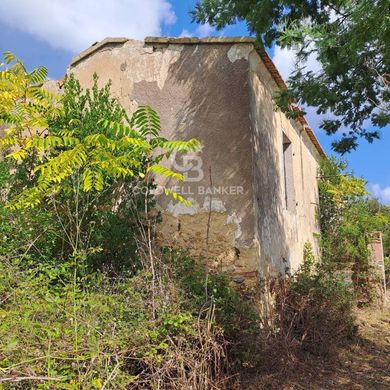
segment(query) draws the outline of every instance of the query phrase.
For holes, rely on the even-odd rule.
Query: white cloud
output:
[[[160,35],[162,25],[169,25],[175,23],[176,17],[169,1],[164,0],[42,0],[0,0],[0,20],[10,26],[32,35],[39,39],[48,42],[52,47],[64,49],[73,52],[78,52],[88,47],[93,43],[109,36],[119,37],[123,36],[137,39],[141,39],[148,35]]]
[[[296,61],[296,50],[292,49],[282,48],[279,46],[275,46],[274,54],[272,60],[285,81],[289,78],[295,67]],[[301,108],[306,112],[305,116],[310,126],[317,132],[323,132],[325,131],[318,128],[324,119],[334,120],[338,117],[331,112],[324,114],[317,114],[317,108],[312,106],[302,105]],[[315,52],[309,55],[307,62],[303,64],[306,71],[319,72],[321,69],[321,64],[317,61]],[[350,130],[346,127],[342,125],[336,133],[336,137],[344,132]],[[368,127],[371,125],[370,120],[366,120],[362,125]]]
[[[186,29],[183,29],[180,35],[179,36],[180,38],[187,37],[193,37],[194,35],[194,34],[190,32]]]
[[[274,54],[272,59],[276,67],[286,82],[287,80],[295,68],[296,62],[296,50],[292,49],[282,48],[279,46],[275,46]],[[321,123],[324,119],[332,119],[336,118],[332,113],[318,115],[316,112],[316,108],[314,107],[304,105],[302,108],[306,113],[306,118],[309,124],[313,129],[318,130]],[[306,71],[310,71],[317,72],[321,70],[321,65],[317,60],[314,53],[311,53],[304,65]]]
[[[214,28],[212,27],[207,23],[198,26],[196,30],[196,35],[201,38],[209,36],[214,32]]]
[[[370,192],[383,203],[387,205],[390,204],[390,186],[384,187],[378,184],[370,184],[369,187]]]
[[[207,23],[202,25],[198,25],[194,31],[195,32],[190,32],[189,30],[185,29],[183,29],[180,35],[180,37],[194,37],[203,38],[209,36],[214,35],[215,29],[212,27]]]
[[[287,80],[290,75],[294,69],[296,62],[296,50],[292,49],[282,48],[279,46],[275,46],[274,56],[273,56],[272,60],[284,79]],[[307,62],[304,63],[305,69],[310,71],[317,72],[322,68],[319,62],[318,62],[314,53],[313,53],[308,56]]]
[[[275,46],[274,55],[272,59],[276,67],[282,76],[284,80],[287,80],[290,75],[294,69],[296,55],[294,50],[289,49],[285,48],[281,48],[280,46]]]

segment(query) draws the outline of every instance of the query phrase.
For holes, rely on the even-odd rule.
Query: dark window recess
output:
[[[284,187],[284,207],[289,210],[293,209],[295,204],[293,176],[293,157],[292,144],[288,137],[283,133],[283,165]]]

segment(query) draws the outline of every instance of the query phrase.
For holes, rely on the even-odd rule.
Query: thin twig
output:
[[[117,362],[116,366],[113,369],[101,388],[101,390],[105,390],[105,389],[107,385],[111,380],[112,379],[113,379],[115,371],[116,372],[120,365],[118,361]]]
[[[3,382],[19,382],[28,380],[45,381],[61,381],[65,378],[63,377],[56,377],[38,376],[28,376],[24,377],[4,378],[0,379],[0,383]]]
[[[209,166],[209,180],[210,186],[209,205],[208,216],[206,234],[206,249],[205,270],[206,274],[205,279],[205,291],[206,299],[207,301],[208,293],[208,287],[209,265],[209,243],[210,225],[211,221],[212,201],[212,183],[211,166]]]
[[[149,176],[147,173],[146,178],[146,188],[144,202],[145,213],[145,217],[147,222],[147,239],[148,251],[152,276],[152,310],[153,318],[155,318],[155,288],[156,276],[154,260],[151,237],[151,223],[150,216],[148,208],[149,183]]]

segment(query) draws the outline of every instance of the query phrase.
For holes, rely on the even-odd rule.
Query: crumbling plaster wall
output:
[[[229,272],[238,284],[249,278],[253,280],[258,268],[257,249],[254,231],[253,178],[251,143],[251,124],[249,114],[248,55],[253,49],[253,44],[176,44],[164,43],[163,38],[161,42],[147,43],[129,40],[119,45],[107,46],[75,63],[70,69],[84,86],[90,86],[94,71],[98,74],[102,85],[111,80],[113,93],[130,114],[139,104],[148,104],[160,114],[164,137],[180,139],[198,138],[203,144],[202,150],[184,163],[180,156],[176,157],[174,168],[182,169],[189,180],[184,183],[159,182],[168,187],[180,185],[176,190],[192,202],[191,208],[177,203],[171,197],[161,196],[158,203],[164,211],[162,224],[159,228],[160,239],[163,243],[186,248],[191,254],[204,257],[209,206],[211,196],[211,222],[209,242],[210,263],[218,269]],[[212,184],[210,188],[210,171]]]
[[[253,143],[254,181],[256,233],[259,242],[260,274],[266,276],[278,271],[291,272],[298,268],[303,259],[303,247],[306,242],[312,243],[314,251],[318,253],[318,243],[316,238],[319,228],[316,216],[316,212],[318,205],[318,194],[317,177],[319,154],[301,125],[289,119],[281,112],[276,109],[272,96],[277,89],[277,85],[267,70],[256,52],[252,52],[249,59],[250,65],[250,94],[251,116],[253,124]],[[284,199],[285,195],[283,155],[283,132],[291,142],[292,152],[292,178],[293,188],[289,195],[293,200],[292,207],[286,207]]]
[[[196,39],[173,40],[157,38],[145,42],[123,39],[102,46],[91,54],[78,56],[70,68],[84,86],[91,86],[93,72],[98,73],[101,86],[112,80],[112,91],[130,115],[139,104],[149,104],[160,114],[164,137],[179,139],[199,138],[203,145],[202,151],[184,161],[179,155],[170,163],[173,168],[182,170],[188,180],[174,189],[192,202],[191,208],[177,203],[167,196],[160,196],[158,202],[163,211],[163,221],[159,228],[159,239],[165,244],[184,248],[193,255],[204,258],[209,205],[211,201],[211,221],[209,243],[210,262],[216,269],[229,272],[237,283],[254,281],[259,273],[263,276],[296,269],[302,260],[304,242],[311,242],[316,250],[317,246],[313,233],[318,231],[315,214],[318,195],[316,182],[318,154],[306,132],[297,124],[276,111],[272,97],[276,84],[249,40],[222,39],[218,42],[199,43]],[[283,208],[283,131],[291,141],[293,150],[294,198],[296,204],[290,211]],[[159,185],[171,187],[178,184],[160,180]]]

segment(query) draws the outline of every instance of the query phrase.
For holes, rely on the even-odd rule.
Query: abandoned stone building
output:
[[[304,244],[308,242],[317,250],[316,235],[318,228],[316,213],[318,202],[317,176],[319,159],[324,153],[315,136],[304,119],[291,120],[275,108],[273,92],[286,86],[267,53],[255,49],[255,40],[251,38],[148,38],[142,41],[120,38],[108,38],[95,44],[74,58],[69,68],[85,87],[91,84],[94,71],[98,74],[102,85],[111,80],[113,93],[129,114],[139,105],[149,104],[160,114],[164,137],[180,139],[198,138],[202,144],[202,150],[193,155],[177,156],[170,161],[174,169],[181,171],[187,179],[182,183],[159,183],[171,187],[192,202],[192,206],[186,206],[166,196],[159,196],[159,205],[163,211],[163,221],[159,228],[159,239],[165,244],[185,248],[194,256],[204,256],[208,218],[210,214],[209,245],[209,257],[211,266],[231,274],[236,283],[250,284],[258,276],[267,276],[296,269],[302,261]]]

